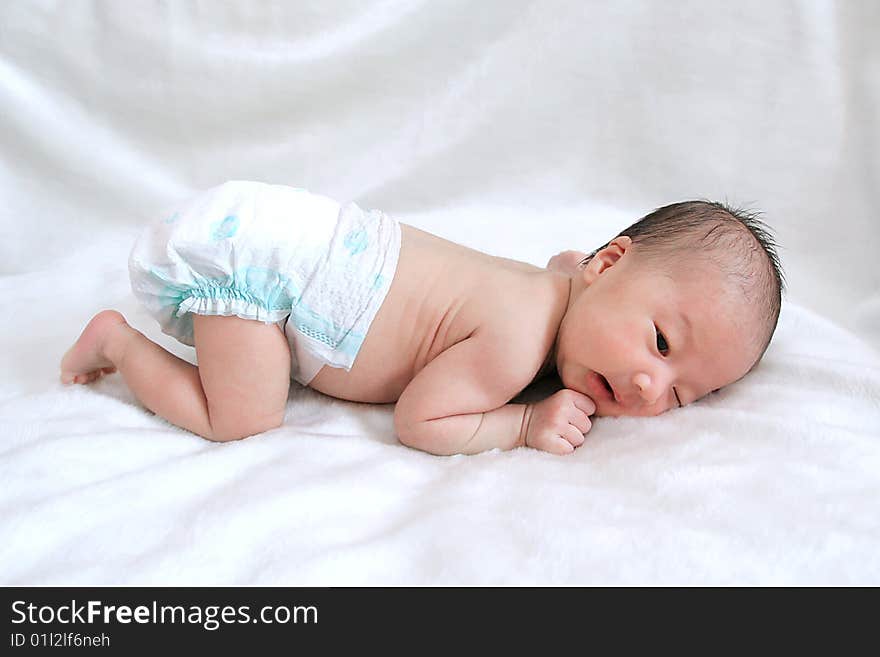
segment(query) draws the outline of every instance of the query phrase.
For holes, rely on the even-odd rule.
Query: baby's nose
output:
[[[655,382],[652,379],[647,373],[637,373],[632,380],[633,384],[637,387],[643,400],[649,404],[655,403],[659,397],[659,386],[654,385]]]

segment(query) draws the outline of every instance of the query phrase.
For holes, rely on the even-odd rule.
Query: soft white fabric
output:
[[[303,189],[254,181],[229,181],[198,194],[150,223],[141,233],[131,251],[128,264],[133,294],[167,334],[193,347],[193,314],[232,316],[279,324],[290,342],[292,359],[291,376],[300,383],[308,384],[323,364],[350,370],[394,278],[401,242],[399,222],[377,210],[365,211],[352,202],[343,204]]]
[[[441,2],[153,3],[46,2],[0,3],[0,299],[0,428],[0,584],[880,584],[880,277],[876,201],[880,103],[880,5],[868,2],[665,2],[589,3],[570,1]],[[393,437],[392,407],[348,403],[295,387],[284,427],[258,438],[218,446],[186,433],[143,410],[117,375],[85,388],[58,384],[58,359],[96,310],[113,306],[155,341],[192,361],[193,352],[162,333],[130,293],[125,259],[140,227],[161,209],[230,178],[281,183],[356,202],[475,248],[541,265],[559,249],[592,249],[653,207],[685,198],[709,197],[760,207],[779,239],[791,289],[776,336],[761,365],[750,376],[701,403],[651,419],[599,419],[583,447],[565,459],[530,450],[441,458],[401,447]]]

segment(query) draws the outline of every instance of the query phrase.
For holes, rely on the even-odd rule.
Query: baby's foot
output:
[[[76,383],[85,384],[95,381],[104,374],[113,374],[116,370],[113,364],[104,354],[104,345],[108,334],[116,329],[121,324],[127,326],[127,322],[121,313],[113,310],[104,310],[95,315],[89,322],[75,343],[66,353],[61,362],[61,383],[66,384]]]

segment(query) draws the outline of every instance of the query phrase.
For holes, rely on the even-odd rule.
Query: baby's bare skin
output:
[[[313,389],[338,398],[367,403],[396,403],[410,387],[410,403],[397,404],[396,417],[403,442],[437,453],[453,453],[463,449],[482,422],[482,413],[504,405],[538,376],[554,369],[549,359],[556,333],[568,302],[571,278],[563,273],[483,253],[401,223],[401,249],[393,282],[350,371],[324,366],[309,384]],[[170,421],[210,439],[220,439],[208,417],[210,383],[205,380],[206,349],[199,350],[197,329],[197,352],[202,371],[168,354],[129,326],[119,312],[108,310],[96,315],[61,361],[63,383],[88,383],[119,367],[140,401]],[[525,444],[524,405],[517,405],[502,427],[483,426],[483,440],[471,444],[470,451],[481,451],[495,445],[507,448]],[[419,377],[424,369],[458,344],[474,352],[468,363],[480,363],[476,379],[453,361]],[[447,415],[461,416],[445,424],[443,440],[410,428]],[[247,370],[289,361],[289,353],[279,348],[276,356],[260,358]],[[219,318],[231,327],[246,326],[250,332],[265,324],[236,318]],[[217,318],[194,317],[196,327],[217,322]],[[182,387],[173,401],[168,390],[171,380]],[[256,381],[279,380],[272,372],[256,375]],[[241,408],[240,398],[214,406]],[[449,392],[453,390],[469,398],[463,405]],[[156,371],[148,377],[144,372],[152,367]],[[254,346],[253,353],[267,353]],[[411,385],[418,376],[418,390]]]
[[[331,396],[360,402],[383,403],[396,402],[412,379],[429,363],[452,346],[472,336],[478,331],[519,334],[524,344],[511,360],[516,362],[516,386],[525,387],[534,379],[549,353],[568,300],[570,278],[564,274],[517,261],[493,256],[463,246],[402,223],[401,247],[397,269],[390,289],[370,328],[351,371],[324,365],[309,386]],[[512,345],[497,342],[487,346],[503,358]]]
[[[395,430],[403,444],[437,454],[475,453],[494,448],[508,449],[525,445],[559,454],[569,453],[584,442],[593,415],[654,415],[691,402],[743,376],[757,360],[745,309],[731,298],[722,276],[712,266],[700,271],[685,258],[687,267],[658,271],[642,263],[629,237],[618,237],[597,253],[585,268],[575,264],[584,254],[568,250],[551,259],[548,269],[488,255],[401,223],[401,248],[394,280],[350,371],[324,366],[309,386],[337,398],[370,403],[395,403]],[[234,440],[280,426],[284,419],[290,370],[290,351],[283,333],[274,325],[234,317],[194,316],[198,368],[172,355],[129,326],[119,312],[108,310],[95,316],[61,362],[63,383],[86,383],[117,368],[142,404],[171,422],[211,440]],[[565,388],[535,404],[509,404],[526,386],[556,369]]]

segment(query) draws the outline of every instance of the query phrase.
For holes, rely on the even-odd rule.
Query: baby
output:
[[[176,357],[131,327],[119,312],[107,309],[94,316],[60,362],[62,383],[86,383],[118,370],[141,404],[174,424],[215,442],[236,440],[282,426],[291,378],[327,395],[358,402],[395,403],[394,426],[401,443],[436,454],[474,453],[527,446],[558,454],[570,453],[585,441],[593,416],[651,416],[692,402],[746,375],[763,356],[777,324],[784,282],[773,240],[754,215],[706,201],[679,202],[652,212],[590,255],[568,250],[551,258],[547,269],[479,252],[401,223],[382,213],[285,186],[235,180],[203,193],[145,229],[132,250],[129,263],[133,292],[170,336],[195,347],[198,367]],[[556,371],[565,388],[535,404],[508,403],[532,382]]]

